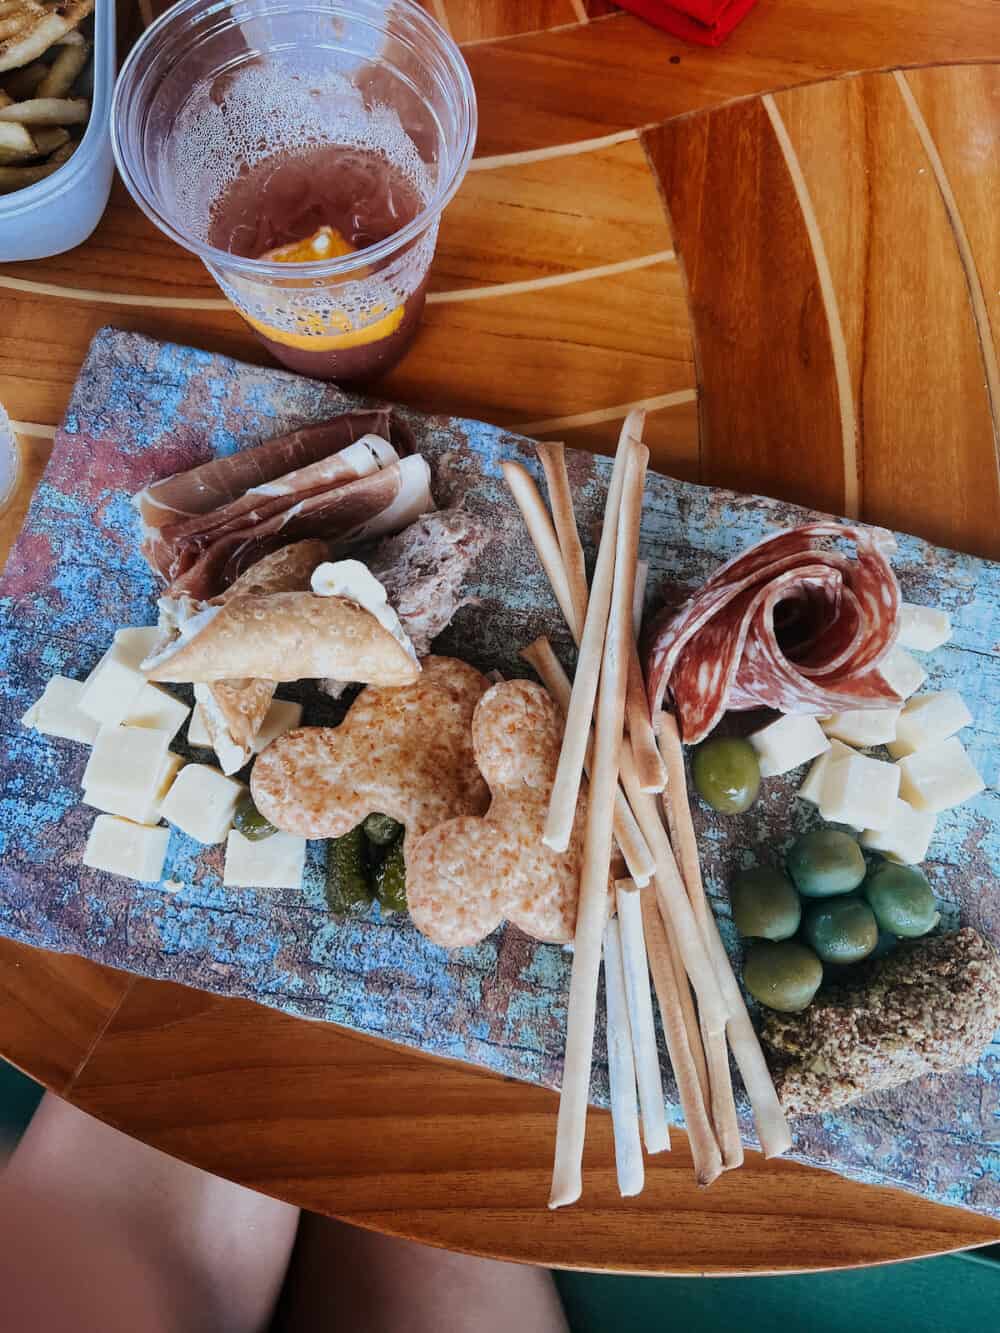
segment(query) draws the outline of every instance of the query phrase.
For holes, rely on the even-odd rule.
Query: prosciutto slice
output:
[[[414,452],[414,441],[408,426],[388,408],[346,413],[328,421],[300,429],[152,483],[132,499],[142,518],[144,532],[193,516],[211,513],[255,488],[337,453],[367,434],[376,435],[387,441],[401,457]]]
[[[433,505],[428,464],[416,454],[366,476],[298,501],[262,519],[253,516],[204,542],[188,547],[183,565],[168,587],[170,596],[207,600],[217,595],[257,561],[287,544],[311,537],[325,538],[334,554],[371,538],[399,530]]]
[[[768,537],[723,566],[682,607],[655,626],[649,641],[646,667],[651,709],[657,713],[669,688],[685,742],[693,745],[708,735],[726,711],[765,707],[787,712],[823,715],[846,709],[893,706],[901,701],[876,668],[897,639],[900,591],[886,554],[895,548],[894,538],[886,531],[818,521]],[[830,544],[836,540],[854,542],[854,559]]]
[[[318,426],[306,428],[154,483],[133,499],[143,519],[143,552],[152,569],[166,582],[170,596],[207,600],[221,593],[251,564],[292,541],[318,536],[339,548],[383,532],[392,531],[432,506],[427,465],[414,453],[410,430],[388,409],[346,414]]]

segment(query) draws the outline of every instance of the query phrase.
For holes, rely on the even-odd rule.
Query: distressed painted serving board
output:
[[[0,931],[20,940],[329,1021],[550,1086],[559,1084],[569,960],[561,950],[533,944],[514,930],[502,930],[476,948],[449,954],[425,941],[407,922],[370,914],[348,922],[333,921],[324,905],[322,844],[311,844],[303,892],[222,889],[222,848],[203,849],[173,830],[165,873],[171,888],[136,885],[81,868],[80,857],[93,812],[77,803],[86,750],[21,729],[18,719],[54,672],[81,677],[95,664],[116,626],[153,622],[155,587],[138,551],[136,518],[127,497],[149,480],[337,411],[354,401],[329,385],[106,329],[91,345],[47,471],[0,588]],[[966,743],[992,787],[975,801],[942,816],[928,869],[950,925],[961,919],[1000,942],[1000,799],[996,790],[996,727],[1000,709],[1000,567],[904,536],[894,563],[907,598],[946,606],[956,627],[953,641],[927,661],[931,685],[961,688],[978,723]],[[794,1157],[867,1181],[898,1184],[932,1198],[1000,1216],[1000,1047],[996,1042],[973,1070],[911,1086],[836,1115],[796,1122]],[[478,605],[463,611],[437,648],[509,674],[522,674],[515,649],[545,631],[566,655],[569,644],[551,595],[499,475],[499,460],[516,457],[534,469],[532,447],[521,437],[472,421],[409,415],[423,452],[432,463],[439,504],[463,503],[496,532],[474,578]],[[651,585],[696,583],[736,551],[773,529],[812,516],[788,504],[649,477],[641,553],[651,564]],[[813,815],[793,799],[794,781],[766,783],[763,797],[747,816],[730,821],[696,809],[706,877],[730,947],[726,885],[735,867],[776,856]],[[609,467],[606,459],[570,455],[581,528],[591,554]],[[592,1097],[607,1104],[603,1033],[598,1033]],[[330,706],[303,687],[310,720],[328,720]],[[668,1087],[673,1120],[679,1121],[674,1087]]]

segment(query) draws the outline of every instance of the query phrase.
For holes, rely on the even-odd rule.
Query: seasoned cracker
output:
[[[538,941],[568,943],[574,936],[587,800],[580,798],[567,851],[554,852],[541,841],[563,735],[563,718],[556,704],[540,685],[520,680],[496,684],[480,699],[472,723],[475,758],[494,798],[485,817],[452,818],[411,843],[407,852],[407,901],[412,921],[429,939],[448,948],[474,945],[507,919]]]
[[[409,846],[414,838],[456,815],[481,813],[489,804],[489,794],[474,760],[471,730],[473,713],[489,682],[476,669],[456,659],[432,656],[423,659],[421,676],[411,685],[399,687],[367,687],[359,694],[339,728],[298,728],[276,739],[257,759],[251,781],[254,800],[261,813],[279,829],[311,838],[342,837],[371,813],[384,813],[406,826]]]

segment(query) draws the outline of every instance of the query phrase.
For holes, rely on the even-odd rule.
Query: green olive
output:
[[[233,820],[233,827],[246,838],[252,841],[263,840],[270,837],[278,831],[257,809],[249,790],[240,799],[236,807]]]
[[[813,951],[795,940],[788,939],[779,942],[765,941],[756,942],[750,947],[744,967],[744,982],[751,995],[761,1003],[780,1012],[797,1013],[806,1008],[814,997],[822,980],[823,970],[819,959]]]
[[[804,914],[803,935],[822,961],[833,964],[845,964],[856,963],[869,956],[876,948],[879,936],[878,925],[870,907],[858,897],[840,897],[830,902],[818,902],[809,906]]]
[[[926,876],[919,868],[884,861],[871,871],[864,885],[863,893],[882,929],[902,938],[915,938],[925,935],[938,923],[940,916],[930,884]]]
[[[820,828],[805,834],[793,846],[787,857],[787,868],[799,892],[806,897],[823,898],[851,892],[861,884],[865,876],[866,866],[864,856],[857,842],[848,834],[829,828]]]
[[[407,908],[406,885],[406,874],[403,838],[401,834],[391,847],[375,872],[374,885],[375,893],[383,910],[395,912],[405,912]]]
[[[721,814],[732,814],[744,812],[752,805],[757,796],[760,783],[760,772],[758,756],[748,740],[716,738],[705,742],[695,750],[692,766],[694,784],[699,794],[706,803]]]
[[[348,914],[364,908],[372,901],[373,892],[367,878],[364,855],[364,838],[362,826],[358,825],[346,834],[329,841],[327,853],[326,898],[331,911],[340,915]]]
[[[734,922],[741,935],[779,941],[791,937],[798,929],[801,916],[801,904],[798,894],[788,877],[779,870],[765,867],[740,871],[733,884],[731,894],[732,913]]]

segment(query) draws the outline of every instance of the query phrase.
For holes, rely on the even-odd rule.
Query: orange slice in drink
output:
[[[325,313],[302,311],[296,317],[296,331],[281,329],[254,319],[244,313],[246,321],[270,340],[302,350],[319,352],[356,347],[381,340],[396,331],[402,321],[405,308],[402,304],[361,329],[355,329],[346,313],[334,310]],[[355,249],[334,227],[322,226],[309,237],[266,252],[260,258],[277,263],[316,262],[355,253]],[[364,276],[364,269],[358,271],[357,276]]]

